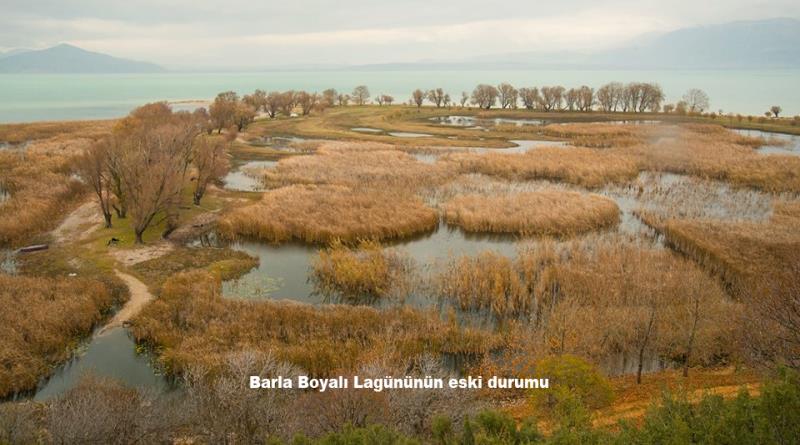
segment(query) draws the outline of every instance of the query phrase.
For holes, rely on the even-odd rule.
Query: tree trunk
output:
[[[111,228],[112,226],[112,216],[110,212],[105,210],[104,209],[103,214],[105,222],[105,227],[107,228]]]
[[[652,329],[655,319],[655,311],[654,308],[651,312],[650,319],[649,319],[645,336],[639,349],[638,358],[637,374],[636,383],[641,385],[641,380],[643,368],[644,353],[648,344]]]
[[[688,377],[689,368],[689,364],[693,348],[699,316],[699,301],[696,297],[695,302],[695,306],[693,324],[687,346],[687,350],[686,354],[685,361],[683,368],[683,377]]]
[[[136,230],[135,233],[135,244],[144,244],[142,236],[143,235],[143,231],[140,231]]]

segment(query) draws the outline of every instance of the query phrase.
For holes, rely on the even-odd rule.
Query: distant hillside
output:
[[[99,53],[87,51],[71,45],[63,44],[43,50],[29,51],[6,56],[0,55],[0,73],[143,73],[164,71],[160,66],[154,64],[118,58]]]
[[[800,68],[800,21],[786,18],[758,21],[735,22],[724,24],[686,28],[663,34],[643,36],[620,48],[598,52],[560,51],[523,52],[477,56],[465,60],[435,63],[428,62],[368,65],[357,67],[361,69],[413,70],[422,68],[435,69],[534,69],[538,68],[567,69],[754,69]]]

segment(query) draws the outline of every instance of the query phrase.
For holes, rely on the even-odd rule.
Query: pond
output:
[[[450,116],[442,116],[430,118],[430,120],[442,125],[472,128],[481,128],[489,126],[504,125],[514,125],[518,126],[533,125],[539,126],[548,124],[551,121],[538,119],[524,119],[502,118],[493,118],[489,119],[470,116],[463,116],[454,115]]]
[[[255,176],[252,171],[256,171],[260,169],[267,169],[275,166],[278,161],[251,161],[241,165],[236,168],[231,170],[223,179],[226,189],[240,191],[251,191],[255,192],[264,190],[263,184],[256,174]]]
[[[17,253],[13,250],[7,249],[0,249],[0,272],[8,274],[13,275],[17,273],[17,264],[16,257]]]
[[[146,353],[137,353],[136,346],[125,328],[115,328],[101,334],[96,334],[77,351],[72,359],[60,366],[52,376],[41,383],[37,389],[33,398],[37,401],[43,401],[60,395],[74,387],[85,374],[91,373],[97,376],[112,378],[129,387],[147,389],[162,392],[174,387],[164,376],[157,372],[152,365],[150,356]]]
[[[410,138],[414,138],[429,137],[433,135],[423,133],[407,132],[389,132],[388,134],[391,136],[395,137]]]
[[[745,136],[752,137],[759,137],[766,140],[767,144],[762,146],[757,149],[758,152],[767,155],[785,155],[800,156],[800,135],[794,135],[757,130],[745,129],[733,129],[732,131]]]
[[[384,131],[385,130],[375,128],[365,127],[355,127],[351,128],[351,131],[361,132],[370,133],[383,133]]]
[[[292,300],[305,303],[319,304],[325,302],[322,296],[314,295],[314,287],[309,277],[319,247],[296,243],[271,244],[248,241],[233,243],[232,248],[243,251],[260,259],[259,266],[238,279],[229,281],[223,283],[223,294],[230,298]],[[470,234],[456,227],[449,226],[442,222],[435,231],[409,239],[386,243],[384,244],[406,254],[423,271],[429,271],[444,264],[451,256],[475,255],[488,249],[510,257],[516,255],[517,237],[509,235],[490,235]],[[422,307],[430,306],[436,303],[432,298],[415,298],[412,304]]]

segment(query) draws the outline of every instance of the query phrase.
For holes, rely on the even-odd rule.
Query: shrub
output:
[[[613,391],[609,382],[596,368],[586,361],[577,357],[569,355],[553,356],[538,361],[535,366],[535,371],[540,378],[549,378],[551,390],[537,390],[532,393],[531,400],[536,410],[547,415],[554,415],[557,406],[566,396],[573,397],[589,408],[594,409],[601,408],[609,405],[613,399]]]

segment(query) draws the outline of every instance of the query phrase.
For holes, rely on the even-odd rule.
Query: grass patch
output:
[[[220,218],[218,227],[221,234],[229,238],[240,236],[254,238],[272,242],[295,240],[311,243],[328,243],[336,239],[350,244],[362,239],[383,239],[400,238],[434,229],[439,221],[436,212],[424,204],[420,198],[401,191],[361,188],[357,189],[341,186],[307,186],[295,185],[272,190],[264,194],[262,200],[256,204],[236,209]]]
[[[597,195],[566,191],[541,191],[489,197],[478,195],[458,196],[443,205],[445,219],[448,223],[460,226],[466,230],[474,232],[515,233],[523,235],[541,235],[564,236],[613,227],[619,222],[619,209],[613,200]]]
[[[162,256],[136,264],[132,268],[143,280],[156,289],[160,289],[164,282],[170,277],[178,273],[193,269],[203,269],[220,277],[223,281],[237,278],[254,268],[258,266],[258,258],[252,257],[243,252],[227,248],[197,248],[179,247]]]

